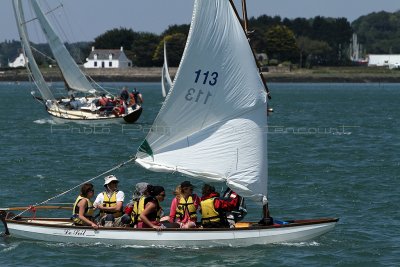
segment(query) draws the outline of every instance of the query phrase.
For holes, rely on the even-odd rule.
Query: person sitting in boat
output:
[[[115,107],[113,108],[112,113],[117,117],[121,116],[125,114],[127,110],[125,102],[123,99],[116,99],[117,103]]]
[[[164,201],[166,195],[163,186],[155,186],[149,185],[147,188],[149,196],[145,198],[144,203],[144,210],[140,214],[138,223],[137,228],[152,228],[158,230],[165,228],[160,222],[160,219],[162,215],[162,208],[160,202]]]
[[[123,99],[127,104],[129,99],[129,94],[128,89],[125,85],[122,90],[120,95],[121,99]]]
[[[136,106],[141,106],[143,102],[143,98],[142,94],[138,91],[137,90],[135,87],[134,89],[130,95],[131,101],[135,103],[133,105],[132,103],[132,108],[135,109],[138,107]]]
[[[183,181],[177,188],[175,192],[176,197],[172,201],[170,210],[169,221],[170,223],[174,223],[174,222],[179,224],[180,228],[195,228],[197,220],[197,211],[200,205],[200,199],[197,195],[193,193],[194,186],[188,181]]]
[[[232,200],[232,203],[236,203],[235,205],[235,209],[226,213],[225,215],[227,219],[227,221],[230,227],[234,229],[236,222],[240,221],[244,218],[247,213],[247,211],[244,198],[238,195],[238,194],[228,187],[225,191],[223,195],[223,199],[230,200]]]
[[[94,195],[93,183],[86,183],[82,185],[80,190],[80,194],[77,198],[73,206],[73,214],[71,218],[75,225],[82,225],[80,226],[88,225],[95,229],[99,228],[97,224],[92,220],[94,219],[93,214],[94,212],[92,203],[90,200]]]
[[[110,175],[105,177],[104,186],[106,190],[99,194],[98,195],[94,203],[94,208],[100,210],[99,220],[100,224],[108,227],[121,225],[121,221],[123,206],[124,196],[125,198],[124,192],[118,190],[118,184],[119,182],[116,176]]]
[[[147,188],[149,184],[145,182],[140,182],[135,185],[135,189],[132,197],[132,201],[126,206],[124,210],[125,214],[123,216],[121,220],[123,224],[128,225],[132,227],[136,227],[137,225],[140,214],[144,209],[144,203],[145,199],[149,196],[148,190]]]
[[[101,107],[106,107],[107,104],[109,100],[106,96],[105,94],[101,94],[103,95],[100,97],[98,102]]]
[[[230,199],[228,200],[220,198],[218,193],[216,192],[214,187],[208,184],[204,184],[202,189],[201,208],[202,217],[201,221],[203,228],[220,228],[229,227],[226,218],[226,212],[234,210],[237,204],[235,199]]]

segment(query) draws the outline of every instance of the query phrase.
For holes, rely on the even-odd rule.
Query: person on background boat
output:
[[[158,230],[165,228],[160,222],[160,218],[162,217],[162,208],[160,202],[164,201],[166,195],[163,186],[155,186],[149,185],[147,188],[149,196],[145,198],[144,203],[144,210],[140,213],[138,225],[138,228],[152,228]]]
[[[237,199],[230,199],[228,200],[220,198],[218,193],[216,192],[214,187],[208,184],[204,184],[202,189],[201,208],[202,217],[201,221],[204,228],[220,228],[229,227],[226,217],[226,212],[234,210],[237,204]]]
[[[97,224],[92,220],[94,219],[93,214],[94,212],[92,203],[90,200],[94,195],[93,183],[86,183],[81,186],[80,194],[77,198],[73,206],[73,214],[71,218],[75,225],[88,225],[95,229],[99,228]]]
[[[119,182],[116,176],[110,175],[105,177],[104,186],[106,190],[99,194],[98,195],[93,205],[95,209],[99,209],[100,213],[99,221],[101,225],[108,227],[121,225],[121,221],[123,206],[124,196],[125,198],[124,192],[118,190],[118,184]]]
[[[149,195],[147,188],[149,184],[145,182],[140,182],[135,185],[135,189],[132,197],[132,201],[125,207],[124,212],[125,213],[122,218],[121,221],[123,224],[128,225],[132,227],[136,227],[139,219],[140,214],[144,209],[144,202],[145,200]]]
[[[135,87],[130,95],[130,96],[132,103],[132,108],[135,109],[138,107],[136,106],[142,106],[143,102],[143,97],[141,93],[140,93]]]
[[[238,194],[228,187],[224,193],[223,195],[223,199],[228,200],[232,200],[233,203],[237,203],[235,205],[235,209],[231,210],[233,211],[226,212],[225,216],[226,214],[227,221],[230,227],[234,229],[236,222],[240,221],[244,218],[247,213],[247,211],[244,198],[238,195]]]
[[[101,94],[103,95],[99,98],[99,102],[98,100],[100,106],[102,107],[106,107],[107,104],[109,100],[106,96],[105,94]]]
[[[129,99],[129,94],[128,89],[125,85],[122,90],[120,95],[121,99],[123,99],[127,104]]]
[[[188,181],[183,181],[177,188],[175,192],[176,197],[172,201],[170,209],[169,222],[172,223],[179,223],[180,228],[195,228],[197,220],[197,211],[200,205],[200,199],[197,195],[193,193],[194,186]]]
[[[124,100],[122,99],[117,99],[116,102],[116,106],[112,109],[112,113],[117,117],[118,117],[125,114],[127,110],[127,108]]]

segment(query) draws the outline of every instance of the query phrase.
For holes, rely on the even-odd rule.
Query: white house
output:
[[[25,67],[26,64],[28,60],[25,57],[23,53],[20,53],[18,57],[12,62],[9,62],[8,65],[11,69],[12,68]]]
[[[369,55],[368,56],[368,66],[386,66],[390,68],[395,68],[398,66],[400,66],[400,54],[383,54],[381,55],[371,54]]]
[[[96,49],[92,46],[92,50],[89,56],[86,60],[88,62],[84,63],[84,68],[128,68],[132,67],[132,61],[127,58],[124,52],[122,46],[119,50],[117,49]]]

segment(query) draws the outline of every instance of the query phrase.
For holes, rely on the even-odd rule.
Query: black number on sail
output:
[[[189,88],[191,89],[188,89],[186,96],[185,94],[185,98],[188,102],[189,101],[195,100],[193,101],[197,103],[199,102],[205,104],[207,104],[208,99],[213,95],[209,92],[207,92],[206,96],[202,96],[206,93],[202,90],[201,89],[196,91],[197,90],[193,88]]]
[[[210,71],[207,71],[203,73],[204,78],[202,82],[204,84],[206,84],[208,80],[208,84],[212,86],[213,86],[217,83],[218,73],[216,72],[211,73],[211,75],[210,76]],[[198,83],[202,71],[200,70],[199,70],[195,72],[196,76],[195,81],[195,83]]]

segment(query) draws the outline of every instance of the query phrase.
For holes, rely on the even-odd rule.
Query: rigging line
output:
[[[47,55],[39,50],[32,46],[31,45],[31,49],[38,53],[39,54],[52,61],[55,63],[57,63],[57,61],[51,57]]]
[[[48,14],[53,12],[59,8],[63,7],[63,5],[61,2],[60,5],[52,9],[45,13],[43,14],[47,15],[48,15]],[[38,18],[36,17],[34,18],[33,18],[22,23],[22,24],[26,24],[36,20],[38,20]]]
[[[37,204],[32,205],[18,214],[13,217],[12,220],[19,216],[20,216],[26,212],[27,211],[37,206],[39,206],[47,203],[52,200],[62,196],[78,188],[84,184],[96,179],[106,174],[122,167],[128,163],[137,159],[136,158],[135,156],[124,162],[119,164],[112,168],[92,178],[67,190],[48,199],[40,203],[35,203]]]

